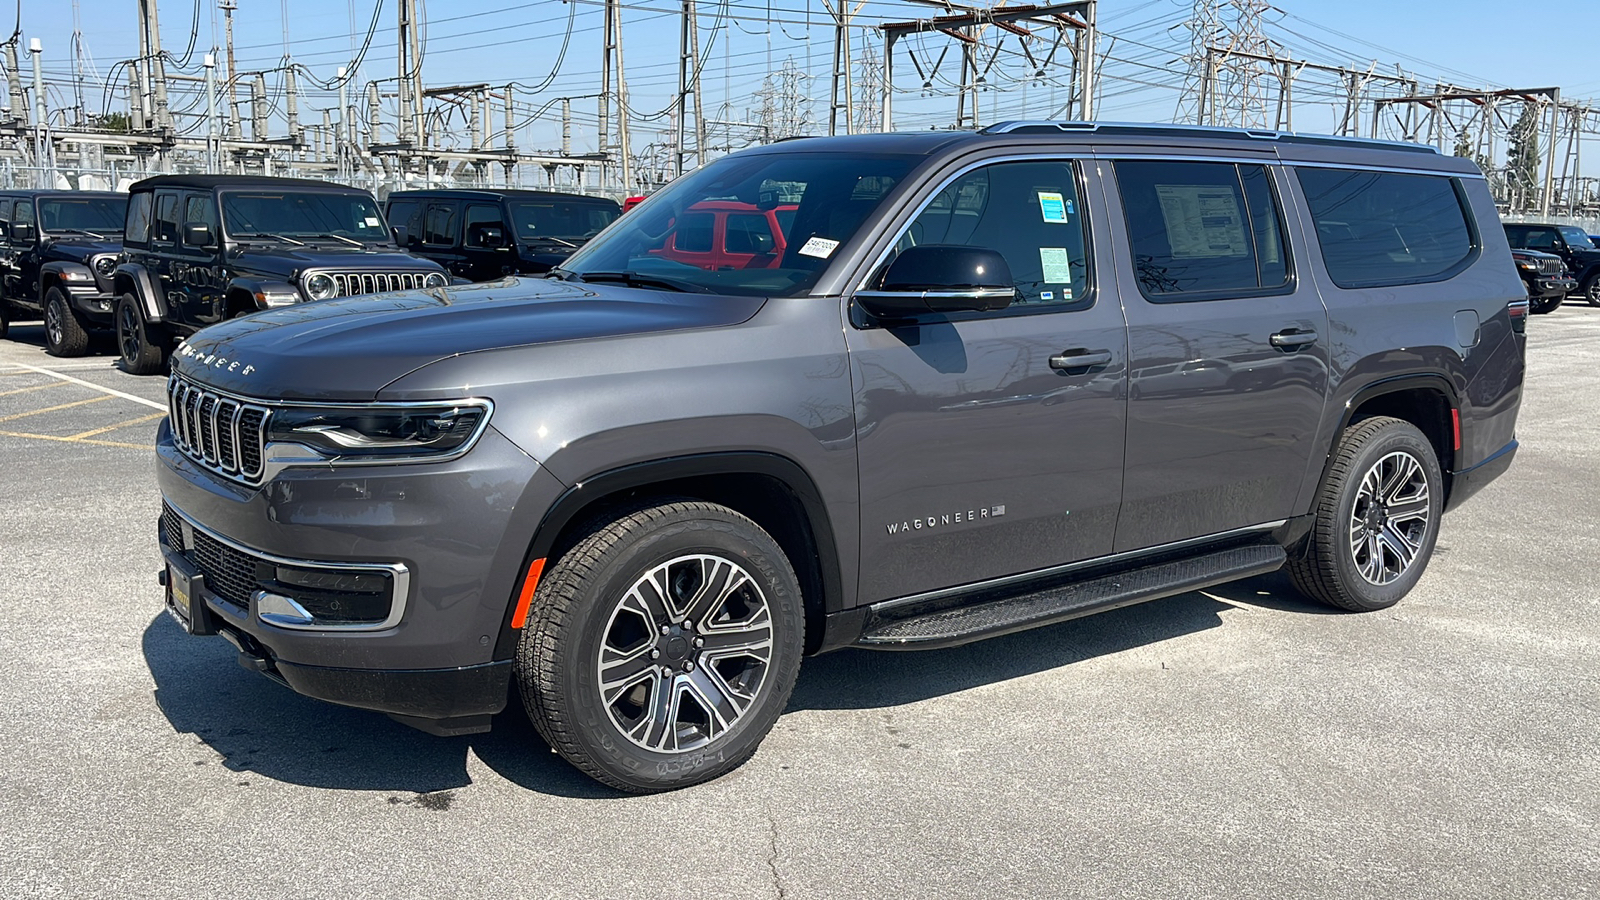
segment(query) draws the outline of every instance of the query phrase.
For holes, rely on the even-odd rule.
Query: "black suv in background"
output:
[[[11,318],[44,318],[46,350],[54,356],[78,356],[87,351],[89,331],[111,327],[115,298],[113,276],[119,253],[127,195],[107,192],[46,191],[0,191],[0,339],[7,335]]]
[[[123,237],[125,261],[114,271],[114,290],[119,297],[114,323],[124,368],[137,375],[159,372],[177,341],[205,326],[250,312],[314,300],[407,289],[438,288],[451,282],[438,264],[401,251],[394,245],[374,197],[364,190],[319,181],[252,176],[196,175],[152,177],[132,185]]]
[[[1549,313],[1560,307],[1567,295],[1577,290],[1577,282],[1567,273],[1566,264],[1559,256],[1534,250],[1512,249],[1511,256],[1529,293],[1530,312],[1538,314]]]
[[[1591,306],[1600,307],[1600,249],[1595,246],[1583,229],[1576,226],[1538,223],[1504,223],[1504,230],[1511,248],[1540,251],[1558,256],[1564,261],[1567,271],[1577,283],[1579,292]]]
[[[511,274],[535,274],[548,272],[622,214],[619,205],[610,199],[554,192],[509,190],[424,190],[392,192],[387,199],[388,218],[400,246],[444,265],[453,275],[473,281],[487,281]]]
[[[1314,600],[1354,612],[1390,608],[1422,579],[1446,515],[1512,464],[1523,380],[1527,305],[1483,174],[1473,163],[1417,145],[1192,128],[1006,122],[975,133],[905,133],[793,140],[734,153],[675,180],[544,277],[267,311],[190,337],[173,358],[169,416],[156,435],[167,607],[190,633],[224,635],[245,665],[310,696],[378,711],[440,735],[479,732],[516,696],[548,744],[593,777],[628,791],[656,791],[708,780],[746,761],[786,707],[803,655],[850,646],[891,649],[946,647],[1281,569]],[[709,202],[791,211],[770,266],[704,268],[663,254]]]

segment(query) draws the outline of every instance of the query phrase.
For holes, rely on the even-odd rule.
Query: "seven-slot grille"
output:
[[[432,273],[425,271],[412,272],[328,272],[322,273],[332,277],[337,287],[337,296],[346,296],[422,288],[426,279]]]
[[[1559,258],[1543,258],[1537,260],[1539,267],[1539,273],[1545,275],[1551,275],[1562,274],[1565,270],[1565,263]]]
[[[248,608],[251,595],[259,589],[264,573],[259,569],[267,563],[218,541],[197,528],[190,529],[190,536],[187,541],[180,517],[169,505],[163,504],[162,527],[167,545],[183,554],[205,577],[205,587],[224,600],[240,608]]]
[[[173,375],[168,381],[169,417],[174,444],[191,460],[214,472],[250,483],[258,483],[262,477],[267,422],[271,411],[266,407],[248,403],[198,387]]]

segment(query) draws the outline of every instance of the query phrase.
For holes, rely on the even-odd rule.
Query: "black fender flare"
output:
[[[287,281],[276,279],[241,276],[229,281],[224,292],[224,297],[231,297],[241,292],[250,296],[256,309],[266,309],[300,302],[302,298],[297,287]]]
[[[122,263],[114,270],[113,277],[114,291],[118,294],[131,293],[143,308],[148,323],[157,324],[165,322],[168,317],[165,299],[157,287],[157,280],[144,266],[131,263]]]
[[[760,451],[724,451],[655,460],[627,465],[591,476],[567,488],[545,512],[524,555],[519,572],[517,586],[533,561],[550,557],[558,537],[595,501],[628,490],[688,478],[723,475],[761,475],[773,478],[794,494],[806,516],[822,582],[821,610],[825,615],[840,612],[844,602],[844,588],[836,536],[822,496],[811,476],[800,465],[787,457]],[[507,608],[493,658],[498,661],[511,658],[519,634],[511,623],[516,610],[516,592],[507,598]]]

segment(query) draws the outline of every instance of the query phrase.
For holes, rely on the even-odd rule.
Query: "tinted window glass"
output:
[[[229,191],[222,194],[222,216],[229,233],[236,237],[277,235],[298,238],[332,235],[368,241],[388,242],[389,236],[374,199],[364,193],[343,193],[332,190],[308,190],[265,193]]]
[[[508,205],[520,241],[550,239],[566,242],[580,241],[594,236],[620,215],[620,208],[613,203],[577,200],[544,199],[512,202]]]
[[[488,229],[493,228],[500,229],[503,242],[505,230],[504,224],[499,208],[493,205],[475,204],[466,207],[463,222],[463,232],[466,245],[472,247],[490,247],[485,238]]]
[[[1125,211],[1136,272],[1143,293],[1153,300],[1186,300],[1275,291],[1287,285],[1288,270],[1278,210],[1265,167],[1227,163],[1118,161],[1115,168]]]
[[[676,229],[675,249],[682,252],[711,252],[713,243],[714,216],[708,213],[690,213],[683,216]]]
[[[34,206],[32,201],[18,201],[16,205],[13,220],[14,224],[33,224],[35,220],[34,213]]]
[[[10,213],[12,206],[12,201],[8,199],[0,200],[0,222],[9,223],[11,218]]]
[[[1565,242],[1571,247],[1577,249],[1593,249],[1593,245],[1586,232],[1574,226],[1562,226],[1558,229]]]
[[[449,205],[429,205],[425,216],[422,239],[427,244],[454,245],[454,230],[455,208]]]
[[[153,193],[141,192],[131,195],[125,227],[124,238],[125,243],[136,244],[143,244],[148,238]]]
[[[421,204],[416,201],[408,200],[395,200],[388,205],[387,215],[390,225],[394,227],[403,227],[407,229],[409,238],[414,239],[418,236],[418,230]]]
[[[1297,170],[1317,231],[1322,254],[1332,280],[1342,287],[1399,284],[1438,279],[1469,257],[1473,249],[1472,237],[1453,180],[1448,177],[1340,169],[1305,168]]]
[[[171,193],[158,194],[155,213],[153,240],[160,242],[175,242],[178,234],[178,195]]]
[[[1063,161],[998,163],[962,175],[941,189],[899,238],[887,262],[914,245],[959,245],[985,248],[999,252],[1005,259],[1019,293],[1016,304],[1060,304],[1087,305],[1086,284],[1087,266],[1081,208],[1072,164]]]
[[[735,213],[728,215],[726,223],[726,250],[730,253],[764,254],[772,252],[776,245],[767,216],[758,214]]]
[[[75,198],[45,199],[40,200],[39,212],[45,232],[87,232],[104,235],[116,233],[123,225],[127,203],[126,198],[85,197]]]
[[[216,211],[209,194],[190,194],[184,198],[184,224],[204,224],[216,229]]]
[[[794,224],[796,211],[794,207],[782,207],[774,210],[774,213],[782,233],[786,239]]]

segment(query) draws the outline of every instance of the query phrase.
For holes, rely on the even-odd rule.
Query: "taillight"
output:
[[[1524,333],[1530,309],[1530,301],[1526,298],[1508,302],[1507,309],[1514,333]]]

